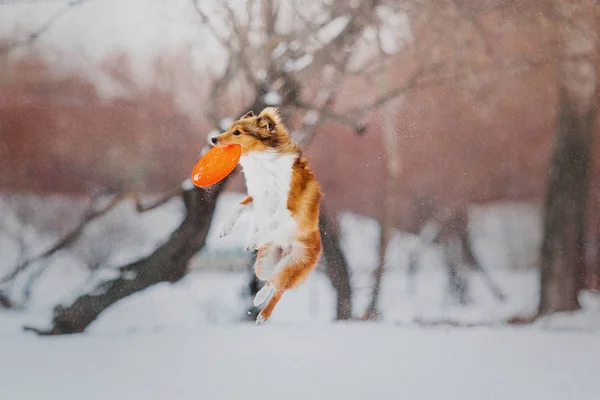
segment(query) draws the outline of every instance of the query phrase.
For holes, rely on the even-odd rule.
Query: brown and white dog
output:
[[[285,291],[301,284],[315,267],[321,254],[321,240],[319,230],[319,205],[321,191],[313,173],[297,145],[293,143],[276,108],[267,107],[257,117],[251,111],[233,123],[227,131],[211,139],[214,145],[237,144],[243,149],[240,161],[245,176],[248,195],[236,208],[220,229],[220,237],[228,235],[240,217],[246,213],[250,213],[254,231],[246,245],[248,251],[258,250],[254,271],[258,278],[267,282],[254,298],[254,306],[259,306],[272,296],[257,318],[256,323],[261,324],[267,320]]]

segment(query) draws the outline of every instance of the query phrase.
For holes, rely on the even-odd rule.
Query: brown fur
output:
[[[282,121],[277,109],[271,107],[267,107],[257,116],[249,112],[241,118],[233,123],[227,131],[217,136],[217,144],[239,144],[242,149],[242,155],[252,151],[263,151],[269,149],[274,149],[283,154],[288,154],[295,153],[301,156],[301,151],[295,143],[293,143]],[[237,131],[241,133],[238,136],[233,134]]]
[[[254,199],[250,196],[247,196],[245,199],[240,202],[240,204],[245,205],[246,205],[252,202],[253,200]]]
[[[287,206],[298,227],[295,237],[296,245],[290,249],[276,249],[275,258],[280,259],[289,254],[291,258],[287,266],[269,276],[263,271],[263,264],[272,244],[267,244],[258,250],[256,262],[254,268],[258,278],[264,280],[268,280],[267,284],[272,285],[275,289],[274,293],[260,314],[265,321],[269,318],[273,310],[285,291],[296,287],[304,282],[310,273],[317,265],[321,252],[321,241],[319,229],[319,203],[322,196],[320,187],[309,165],[307,159],[303,157],[299,148],[291,139],[276,109],[270,107],[265,109],[256,117],[251,111],[232,124],[228,130],[217,137],[217,144],[239,144],[242,148],[242,154],[257,151],[275,150],[282,154],[296,154],[297,158],[292,168],[292,177],[288,197]],[[249,196],[240,203],[246,205],[254,200]],[[234,135],[237,130],[240,134]]]

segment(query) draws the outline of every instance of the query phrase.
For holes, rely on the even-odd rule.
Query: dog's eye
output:
[[[235,130],[233,133],[233,135],[238,136],[242,133],[238,130]]]

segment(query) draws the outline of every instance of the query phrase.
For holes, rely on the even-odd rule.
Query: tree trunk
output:
[[[446,237],[443,245],[444,253],[448,276],[448,292],[451,298],[455,299],[461,305],[466,305],[470,302],[469,287],[468,281],[466,277],[463,262],[464,256],[463,252],[464,250],[459,235],[453,230],[450,235]]]
[[[252,253],[252,256],[247,266],[247,270],[249,275],[249,280],[248,282],[246,296],[248,304],[245,314],[242,319],[246,321],[250,321],[254,322],[258,316],[262,308],[254,306],[253,301],[254,298],[260,289],[264,286],[264,282],[261,281],[256,275],[254,271],[254,266],[256,259],[257,251]]]
[[[593,108],[584,114],[579,114],[566,92],[561,91],[561,97],[558,122],[545,205],[544,232],[541,249],[541,297],[538,311],[542,315],[558,311],[570,311],[579,309],[578,293],[582,286],[582,280],[585,269],[585,213],[589,179],[590,150],[595,112]]]
[[[390,240],[390,233],[392,229],[386,219],[382,219],[380,226],[380,236],[378,250],[378,265],[374,272],[374,279],[370,302],[362,319],[369,320],[376,320],[380,318],[379,305],[379,298],[383,274],[385,270],[385,261],[387,254],[387,248]]]
[[[484,266],[479,262],[475,254],[472,241],[469,234],[469,217],[466,209],[459,212],[455,227],[460,241],[461,251],[464,263],[471,266],[481,274],[485,284],[496,299],[501,301],[505,300],[505,296],[503,292]]]
[[[586,288],[591,291],[596,293],[600,293],[600,256],[597,254],[594,264],[590,269],[588,276],[588,282]],[[598,252],[600,247],[595,250]],[[600,246],[600,242],[596,245]]]
[[[73,304],[66,308],[56,307],[52,328],[47,331],[41,331],[31,328],[25,328],[42,334],[53,335],[77,333],[81,333],[106,309],[121,299],[161,282],[176,282],[187,274],[189,261],[204,245],[211,223],[217,199],[226,181],[226,179],[209,190],[194,188],[183,192],[183,200],[186,210],[186,217],[177,229],[173,232],[168,240],[151,254],[146,257],[120,268],[120,277],[100,284],[92,293],[81,296]]]
[[[596,73],[596,25],[593,2],[583,0],[579,2],[556,2],[556,9],[561,37],[560,48],[563,52],[559,67],[559,103],[556,133],[545,202],[544,233],[541,248],[541,272],[539,314],[544,315],[559,311],[570,311],[580,309],[578,294],[583,285],[585,268],[585,217],[588,193],[592,142],[596,111],[597,78]]]
[[[326,272],[333,286],[337,296],[336,320],[348,320],[352,318],[352,289],[350,281],[350,276],[348,264],[339,242],[339,232],[337,228],[337,223],[331,218],[325,210],[321,209],[319,222],[323,247],[323,253],[326,264]]]
[[[599,226],[595,235],[594,239],[594,257],[590,260],[588,260],[587,266],[585,288],[590,291],[600,293],[600,253],[599,255],[600,247],[600,232],[597,231],[600,230],[600,226]]]
[[[383,114],[383,125],[382,130],[384,142],[385,154],[386,178],[382,211],[380,222],[380,238],[378,252],[379,256],[378,265],[374,273],[374,281],[370,303],[363,318],[370,320],[379,319],[379,313],[378,306],[381,282],[385,268],[385,261],[387,254],[387,249],[393,233],[394,225],[394,211],[396,204],[395,195],[400,169],[400,161],[398,153],[398,138],[395,129],[395,123],[392,105],[390,102]],[[389,80],[386,74],[382,80],[384,91],[387,86],[388,88]]]
[[[600,293],[600,215],[598,212],[600,204],[597,192],[593,196],[590,192],[588,203],[588,211],[587,220],[592,222],[586,224],[587,229],[586,236],[586,258],[585,262],[586,268],[584,282],[585,289],[593,292]]]

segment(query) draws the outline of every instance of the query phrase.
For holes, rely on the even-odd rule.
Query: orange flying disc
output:
[[[192,182],[199,187],[206,187],[215,184],[222,180],[234,170],[238,163],[241,155],[241,146],[234,144],[233,145],[215,146],[204,155],[197,163],[194,167],[191,176]]]

